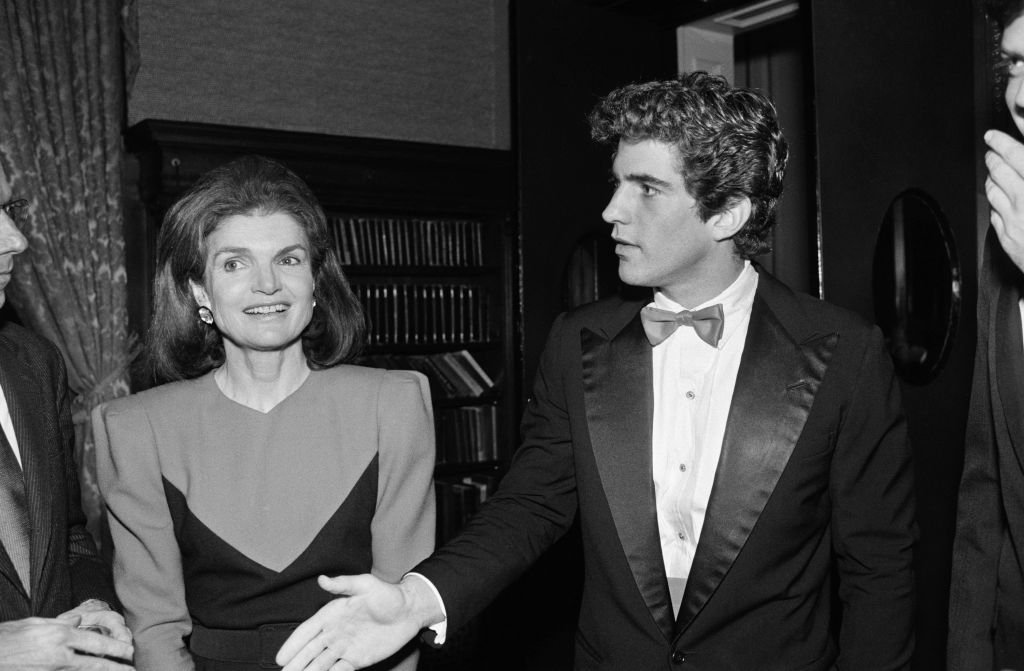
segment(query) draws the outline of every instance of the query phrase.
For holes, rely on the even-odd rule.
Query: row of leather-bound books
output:
[[[487,462],[498,459],[498,425],[497,409],[493,404],[437,408],[435,415],[435,428],[437,439],[437,464],[458,463]]]
[[[332,216],[327,219],[334,239],[334,244],[343,264],[373,266],[478,267],[484,264],[483,222],[465,219],[346,216]]]
[[[363,306],[368,324],[368,342],[372,345],[403,345],[470,344],[487,342],[491,337],[487,288],[475,284],[439,283],[415,284],[396,283],[354,283],[353,288]]]

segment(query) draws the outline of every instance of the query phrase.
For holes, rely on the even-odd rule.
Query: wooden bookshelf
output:
[[[451,536],[494,488],[515,447],[519,391],[516,387],[520,363],[516,338],[518,238],[516,228],[513,166],[511,152],[375,139],[341,137],[149,119],[131,128],[126,140],[130,161],[127,243],[130,327],[141,335],[150,317],[156,234],[165,211],[202,173],[246,153],[261,154],[281,161],[306,180],[326,210],[335,245],[350,281],[366,310],[369,338],[361,362],[367,365],[420,370],[430,378],[438,437],[439,542]],[[145,380],[134,380],[136,388],[147,386]]]

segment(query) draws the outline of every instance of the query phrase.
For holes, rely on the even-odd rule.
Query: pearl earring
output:
[[[209,307],[201,306],[198,311],[198,315],[200,320],[204,323],[211,326],[214,322],[213,314]]]

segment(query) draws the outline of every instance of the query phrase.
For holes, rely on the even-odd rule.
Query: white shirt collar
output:
[[[24,467],[20,453],[20,448],[14,431],[12,419],[6,397],[2,388],[0,388],[0,426],[7,437],[18,463]]]

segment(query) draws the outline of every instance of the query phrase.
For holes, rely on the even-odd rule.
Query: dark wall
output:
[[[974,88],[972,25],[975,19],[970,3],[950,0],[846,0],[809,4],[816,120],[819,209],[825,299],[853,309],[874,322],[872,295],[872,260],[877,232],[890,201],[906,188],[918,188],[933,196],[950,222],[962,267],[962,306],[950,360],[935,380],[925,385],[904,384],[904,399],[916,462],[920,540],[918,549],[919,611],[917,669],[943,669],[951,544],[974,347],[976,276],[975,146],[979,139],[973,136]]]
[[[513,117],[513,146],[517,147],[522,274],[520,283],[524,393],[528,391],[550,323],[569,301],[565,267],[581,239],[590,236],[609,240],[610,230],[600,217],[609,196],[610,149],[595,145],[589,138],[587,115],[599,98],[618,86],[634,81],[673,76],[675,67],[674,28],[568,0],[512,1]],[[491,608],[489,632],[503,652],[488,668],[497,671],[554,671],[570,668],[582,575],[578,534],[574,529]],[[512,636],[523,645],[507,645]]]
[[[590,141],[587,115],[599,98],[617,87],[631,82],[675,76],[675,28],[566,0],[546,0],[542,2],[512,2],[514,111],[513,144],[518,148],[523,279],[522,289],[524,377],[527,391],[548,329],[555,316],[564,308],[566,265],[578,240],[589,234],[609,235],[608,226],[600,217],[611,191],[607,185],[612,152]]]
[[[128,64],[137,66],[127,105],[129,125],[149,118],[350,136],[383,138],[500,149],[509,149],[509,103],[508,0],[312,0],[224,2],[220,0],[150,0],[130,3],[129,24]]]
[[[780,125],[789,147],[789,157],[785,177],[783,194],[776,207],[777,223],[772,234],[772,252],[757,259],[760,263],[793,289],[814,295],[818,295],[815,178],[813,171],[811,147],[813,119],[806,73],[809,69],[808,46],[804,37],[804,17],[799,15],[735,37],[736,67],[736,85],[759,89],[771,97],[777,108]]]

